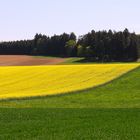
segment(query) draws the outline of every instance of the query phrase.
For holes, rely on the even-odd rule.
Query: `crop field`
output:
[[[0,140],[73,140],[140,140],[140,72],[139,63],[135,64],[131,64],[108,64],[74,65],[41,66],[0,67],[0,119]],[[74,94],[63,94],[64,93],[68,93],[74,91]],[[39,96],[35,98],[28,98],[31,96]],[[20,98],[18,99],[8,99],[6,98]],[[24,99],[19,97],[29,97]],[[56,95],[54,96],[45,96],[47,95]],[[61,96],[55,94],[62,94]]]
[[[95,65],[70,65],[48,66],[34,66],[16,67],[18,66],[12,67],[0,67],[0,80],[1,78],[0,87],[0,99],[13,98],[29,97],[36,96],[42,96],[59,94],[72,92],[86,89],[94,87],[105,83],[110,81],[127,72],[139,66],[138,64],[97,64],[99,65],[93,64]]]
[[[67,62],[67,58],[63,58],[47,57],[36,56],[20,55],[0,55],[0,66],[28,66],[43,65],[54,65],[65,62],[66,60]]]

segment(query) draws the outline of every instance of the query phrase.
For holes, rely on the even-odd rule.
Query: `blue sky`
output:
[[[108,29],[117,30],[122,30],[126,27],[131,31],[135,31],[136,33],[140,33],[140,17],[139,19],[140,13],[140,0],[0,0],[0,41],[5,40],[13,40],[28,39],[32,39],[36,33],[40,33],[45,34],[50,36],[54,34],[60,34],[64,32],[71,33],[69,32],[74,32],[78,35],[85,34],[93,29],[97,31],[98,30]]]

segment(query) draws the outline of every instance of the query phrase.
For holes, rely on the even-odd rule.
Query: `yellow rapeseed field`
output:
[[[67,65],[45,66],[20,66],[4,67],[0,67],[0,99],[13,98],[17,98],[35,96],[43,96],[48,95],[61,94],[79,90],[81,90],[97,86],[105,83],[131,70],[139,66],[139,64],[93,64],[89,65]]]

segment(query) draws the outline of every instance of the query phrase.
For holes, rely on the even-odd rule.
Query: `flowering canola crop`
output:
[[[24,66],[0,67],[0,99],[13,98],[19,98],[36,96],[40,96],[53,95],[67,93],[74,91],[82,90],[100,85],[110,81],[131,70],[139,66],[139,64],[92,64],[90,65],[67,65],[45,66]]]

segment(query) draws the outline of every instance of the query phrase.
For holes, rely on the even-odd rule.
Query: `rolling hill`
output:
[[[18,66],[12,67],[0,67],[0,77],[1,81],[0,86],[0,99],[15,98],[20,98],[38,96],[43,96],[61,94],[73,92],[83,90],[101,85],[106,83],[120,76],[125,73],[134,69],[140,65],[138,64],[93,64],[89,65],[69,65],[47,66],[28,66],[16,67]]]
[[[47,140],[63,140],[84,139],[89,140],[94,139],[99,140],[103,139],[104,140],[139,140],[140,138],[140,98],[140,68],[136,68],[113,81],[103,85],[95,88],[69,94],[52,96],[21,99],[6,100],[0,101],[0,139],[3,140],[7,139],[22,140],[26,139],[27,140]]]

